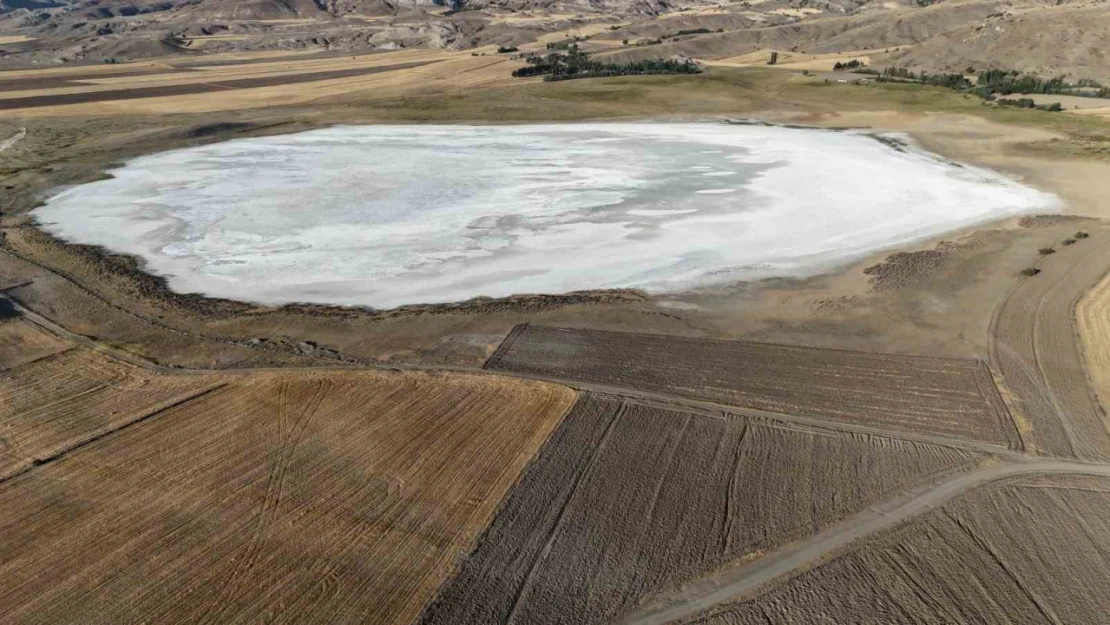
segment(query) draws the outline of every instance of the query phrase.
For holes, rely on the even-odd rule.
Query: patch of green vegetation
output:
[[[1021,270],[1020,274],[1023,276],[1028,277],[1034,276],[1040,273],[1040,270],[1037,268],[1032,267]]]
[[[609,63],[593,60],[574,43],[564,52],[551,53],[545,56],[532,56],[528,58],[529,65],[512,71],[513,77],[523,77],[544,76],[544,81],[557,81],[584,78],[610,77],[651,74],[697,74],[703,70],[691,60],[651,59],[618,63]]]
[[[1069,246],[1075,243],[1076,243],[1076,239],[1072,238],[1067,238],[1062,241],[1063,246]]]
[[[1082,231],[1078,231],[1074,236],[1075,239],[1084,239],[1089,237],[1090,235],[1086,232]]]
[[[1042,255],[1049,255],[1055,253],[1055,249],[1051,247],[1043,247],[1038,250],[1038,253]]]

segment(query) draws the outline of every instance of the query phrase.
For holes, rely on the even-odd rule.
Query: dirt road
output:
[[[1110,476],[1110,466],[1067,461],[1027,459],[988,467],[950,477],[941,481],[909,492],[875,506],[828,529],[774,553],[763,556],[750,564],[722,571],[686,586],[677,592],[648,601],[645,608],[617,621],[622,625],[660,625],[682,621],[720,604],[736,601],[780,577],[824,559],[857,540],[889,528],[946,503],[955,497],[985,483],[1012,476],[1026,474],[1065,473]]]

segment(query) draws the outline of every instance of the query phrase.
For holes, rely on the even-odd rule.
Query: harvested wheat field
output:
[[[1088,288],[1097,283],[1110,267],[1110,237],[1102,230],[1091,229],[1090,237],[1058,249],[1038,264],[1040,273],[1019,283],[997,312],[992,324],[992,363],[1013,398],[1011,404],[1027,431],[1022,433],[1030,451],[1092,459],[1110,459],[1110,433],[1105,422],[1105,415],[1090,384],[1088,362],[1098,381],[1104,379],[1105,337],[1100,334],[1099,321],[1091,318],[1098,305],[1094,299],[1079,308],[1078,302]],[[1076,335],[1076,317],[1084,345]]]
[[[578,380],[720,402],[742,407],[986,442],[1015,448],[1020,446],[1017,432],[984,364],[978,361],[883,354],[669,336],[566,329],[527,325],[516,328],[487,363],[486,368]]]
[[[32,324],[16,319],[17,320],[0,321],[0,370],[8,369],[22,365],[56,353],[70,347],[62,341],[40,330]]]
[[[455,625],[487,623],[598,623],[624,613],[645,595],[674,586],[728,562],[751,557],[820,528],[889,495],[942,474],[974,466],[982,456],[954,448],[869,436],[786,428],[759,420],[651,406],[600,394],[587,394],[581,399],[522,478],[466,563],[424,615],[424,625]]]
[[[490,377],[412,373],[342,373],[241,375],[215,391],[137,423],[0,484],[0,572],[3,621],[14,623],[406,623],[412,621],[487,523],[503,495],[573,401],[574,391],[559,386]]]
[[[51,458],[81,443],[190,398],[206,393],[220,384],[213,376],[171,376],[155,374],[111,359],[80,347],[0,373],[0,479]]]
[[[1103,623],[1110,612],[1110,596],[1104,586],[1110,575],[1110,481],[1106,477],[1055,476],[1016,479],[984,486],[847,554],[806,573],[750,601],[691,621],[708,625],[739,625],[775,623],[1020,623],[1024,624]]]

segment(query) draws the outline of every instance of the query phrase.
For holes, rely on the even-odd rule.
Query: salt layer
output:
[[[859,133],[715,124],[638,123],[510,126],[383,126],[337,127],[291,135],[237,140],[140,157],[113,171],[113,178],[64,190],[35,212],[43,228],[65,239],[143,257],[149,271],[165,277],[173,290],[266,303],[310,302],[391,307],[404,304],[454,301],[475,297],[621,287],[670,292],[753,278],[813,275],[880,249],[1016,214],[1058,211],[1058,199],[987,170],[952,163],[920,150]],[[718,172],[732,173],[727,190],[711,184]]]

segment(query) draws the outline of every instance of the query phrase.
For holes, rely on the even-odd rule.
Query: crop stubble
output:
[[[216,386],[219,381],[210,376],[167,376],[154,374],[104,357],[85,349],[78,348],[51,356],[0,373],[0,480],[85,441]]]
[[[754,599],[690,621],[707,625],[763,625],[767,623],[1046,623],[1102,623],[1110,612],[1110,596],[1104,587],[1110,571],[1110,479],[1090,477],[1054,476],[1014,479],[981,487],[938,509],[908,523],[846,555],[800,575]]]
[[[411,373],[341,373],[244,375],[192,401],[181,404],[0,484],[0,602],[4,623],[256,623],[404,623],[412,621],[493,514],[498,502],[571,404],[575,392],[560,386],[497,378]]]
[[[786,414],[819,418],[992,443],[1015,448],[1021,446],[1017,431],[984,363],[978,361],[833,350],[770,344],[524,325],[516,327],[486,364],[488,368],[626,387]]]
[[[814,531],[891,494],[940,474],[972,466],[981,456],[955,448],[869,436],[788,428],[751,418],[684,412],[593,393],[584,394],[513,491],[472,555],[424,615],[423,625],[460,625],[472,623],[603,623],[634,606],[643,596],[678,585],[722,564],[749,557]]]

